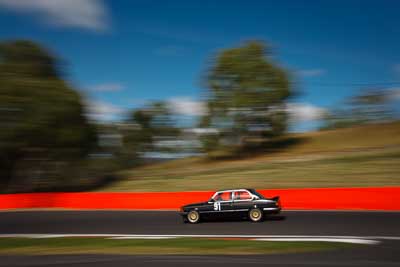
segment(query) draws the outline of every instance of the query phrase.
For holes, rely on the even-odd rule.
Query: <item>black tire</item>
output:
[[[258,222],[262,221],[263,217],[263,212],[258,208],[253,208],[249,211],[248,215],[249,219],[253,222]]]
[[[190,211],[187,215],[187,221],[190,223],[194,224],[199,222],[200,220],[200,215],[198,211],[194,210]]]

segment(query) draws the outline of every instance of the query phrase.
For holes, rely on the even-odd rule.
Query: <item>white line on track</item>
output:
[[[139,237],[123,236],[119,236],[117,237],[110,237],[107,239],[121,239],[119,240],[124,239],[174,239],[178,237],[162,236],[147,236]]]
[[[400,240],[400,237],[394,236],[325,236],[303,235],[157,235],[135,234],[0,234],[0,238],[52,238],[75,237],[99,237],[111,239],[159,239],[182,238],[237,238],[261,241],[297,241],[310,242],[314,241],[323,242],[336,242],[362,244],[377,244],[381,242],[378,240]]]
[[[374,240],[365,239],[347,238],[259,238],[253,240],[262,241],[277,241],[298,242],[338,242],[343,243],[362,244],[371,244],[371,245],[380,243],[380,241]]]

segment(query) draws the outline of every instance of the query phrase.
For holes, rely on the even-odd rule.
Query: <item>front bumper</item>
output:
[[[182,212],[177,213],[183,217],[186,217],[189,212],[185,212],[181,211]]]

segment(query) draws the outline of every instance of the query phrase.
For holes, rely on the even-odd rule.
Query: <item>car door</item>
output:
[[[233,200],[232,209],[237,213],[242,215],[246,215],[248,211],[253,204],[252,201],[253,201],[252,196],[248,191],[244,190],[238,190],[233,193]]]
[[[201,215],[202,217],[206,219],[212,217],[216,216],[214,208],[215,202],[215,201],[211,199],[211,200],[207,201],[209,202],[202,203],[202,205],[198,207],[198,211]]]
[[[233,209],[232,195],[232,191],[225,191],[217,194],[215,198],[215,202],[213,204],[214,211],[214,215],[219,217],[223,216],[227,216]]]

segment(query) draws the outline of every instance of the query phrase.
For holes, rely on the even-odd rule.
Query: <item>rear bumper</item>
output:
[[[281,212],[281,208],[279,207],[270,207],[266,208],[263,208],[263,212],[267,214],[279,214]]]

